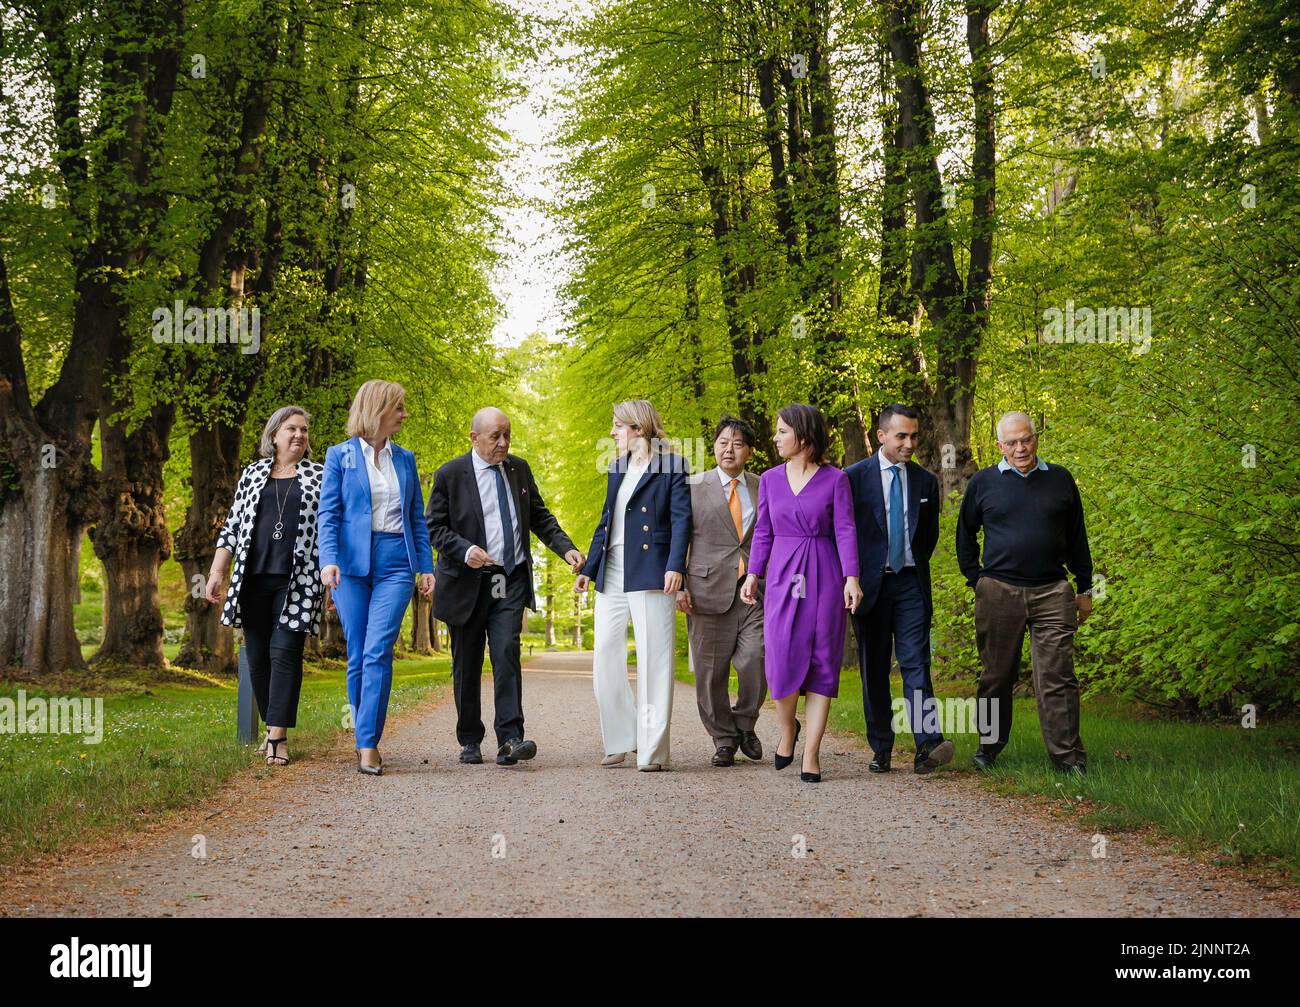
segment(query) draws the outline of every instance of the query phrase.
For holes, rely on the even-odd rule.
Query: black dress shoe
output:
[[[974,767],[982,771],[991,771],[994,767],[996,757],[988,753],[981,748],[977,750],[972,759],[972,763]]]
[[[757,734],[752,730],[740,732],[739,751],[752,761],[760,761],[763,756],[763,748]]]
[[[734,765],[735,748],[723,745],[717,748],[710,764],[715,767],[730,767]]]
[[[892,752],[881,752],[877,753],[873,753],[873,757],[868,767],[869,771],[873,773],[888,773],[891,769],[891,764]]]
[[[1054,767],[1057,771],[1067,775],[1081,777],[1086,776],[1086,762],[1077,762],[1070,764],[1055,764]]]
[[[923,748],[917,752],[914,764],[914,772],[925,775],[932,772],[940,766],[951,761],[955,750],[953,743],[947,739],[943,739]]]
[[[821,773],[812,773],[801,771],[800,778],[802,782],[811,783],[820,783],[821,779]]]
[[[774,751],[774,768],[781,771],[792,763],[794,756],[793,748],[790,756],[783,756]],[[800,729],[800,723],[796,720],[796,727],[794,743],[796,747]]]
[[[463,764],[481,764],[483,761],[479,744],[467,744],[462,747],[459,758],[459,762]]]

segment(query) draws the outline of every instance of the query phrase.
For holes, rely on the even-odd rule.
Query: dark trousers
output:
[[[520,656],[520,637],[523,612],[527,601],[528,567],[520,563],[508,577],[501,567],[485,567],[480,580],[478,597],[468,620],[460,626],[449,626],[453,660],[453,680],[457,714],[456,738],[461,745],[481,743],[486,733],[481,717],[481,681],[485,641],[489,650],[493,673],[495,713],[494,726],[498,747],[509,740],[524,738],[524,719],[522,709],[522,678]]]
[[[1049,756],[1059,767],[1087,761],[1080,735],[1080,710],[1079,689],[1073,663],[1073,642],[1077,624],[1075,593],[1068,580],[1037,587],[1020,587],[984,575],[976,582],[974,614],[977,644],[983,668],[977,690],[980,701],[996,707],[998,731],[995,742],[980,744],[985,751],[995,756],[1006,746],[1012,724],[1012,691],[1018,678],[1025,630],[1030,632],[1034,687],[1042,734]]]
[[[289,630],[279,623],[279,617],[284,608],[291,577],[287,574],[247,575],[240,589],[239,604],[250,679],[259,712],[267,726],[291,728],[296,726],[296,716],[303,674],[303,657],[306,633]]]
[[[942,733],[924,732],[917,714],[925,715],[933,706],[933,690],[930,671],[930,619],[927,613],[924,595],[915,567],[909,567],[896,574],[885,573],[876,602],[870,611],[854,616],[868,741],[874,753],[891,753],[895,736],[892,724],[893,712],[889,680],[893,657],[896,652],[909,719],[918,751],[922,745],[932,745],[942,740]]]

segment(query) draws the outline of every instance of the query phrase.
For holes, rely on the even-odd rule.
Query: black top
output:
[[[292,571],[293,552],[297,534],[301,499],[301,490],[296,475],[285,478],[268,478],[259,499],[255,524],[250,545],[246,574],[258,575],[271,574],[289,575]],[[280,539],[273,538],[277,520],[282,526]]]
[[[1041,586],[1066,579],[1066,566],[1074,575],[1078,591],[1090,591],[1093,570],[1080,495],[1070,472],[1060,465],[1050,465],[1044,470],[1035,469],[1025,476],[993,466],[979,470],[968,483],[960,511],[956,537],[958,563],[970,587],[984,574],[1020,586]],[[982,526],[984,535],[982,566],[977,535]]]

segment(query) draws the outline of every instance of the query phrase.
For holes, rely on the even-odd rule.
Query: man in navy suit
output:
[[[877,426],[880,451],[846,469],[853,493],[863,599],[852,619],[857,641],[868,740],[874,754],[868,769],[879,774],[890,770],[894,736],[889,678],[893,656],[896,652],[916,752],[913,771],[926,774],[953,759],[954,745],[937,730],[938,715],[930,675],[930,630],[933,613],[929,561],[937,543],[941,500],[938,477],[911,460],[918,441],[919,413],[906,405],[892,404],[881,411]]]

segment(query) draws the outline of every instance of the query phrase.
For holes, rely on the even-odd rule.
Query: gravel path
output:
[[[437,706],[390,723],[384,739],[385,776],[375,779],[356,774],[350,753],[297,763],[210,820],[199,815],[116,855],[73,856],[26,879],[20,900],[3,907],[12,915],[212,915],[487,916],[513,914],[582,915],[858,915],[1199,916],[1290,915],[1288,893],[1270,893],[1228,872],[1151,852],[1138,836],[1111,836],[1106,859],[1094,859],[1088,832],[1019,801],[990,794],[965,772],[915,777],[907,766],[881,778],[867,773],[868,751],[855,739],[834,736],[823,745],[823,784],[800,784],[796,765],[778,774],[770,766],[775,722],[767,711],[758,727],[770,759],[725,770],[710,768],[711,746],[698,721],[693,690],[678,684],[672,730],[673,772],[653,774],[603,769],[588,655],[556,654],[529,663],[524,690],[529,735],[539,743],[538,759],[512,768],[458,765],[451,694]],[[191,856],[195,833],[205,836],[207,859]],[[491,680],[485,678],[484,709],[490,724]]]

